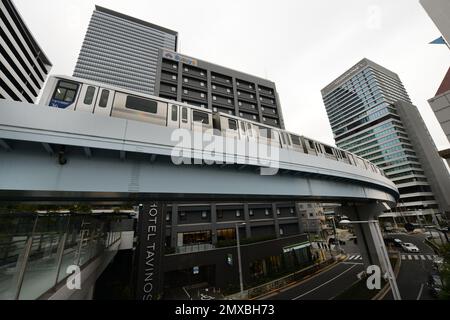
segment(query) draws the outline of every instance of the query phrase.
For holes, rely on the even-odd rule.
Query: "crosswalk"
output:
[[[401,256],[402,260],[417,261],[419,260],[424,261],[431,261],[439,256],[435,255],[429,255],[411,254],[402,254]]]
[[[435,255],[431,255],[409,254],[402,254],[401,256],[402,260],[417,261],[431,261],[439,256]],[[349,255],[348,260],[352,260],[354,261],[363,259],[361,255],[353,254],[355,255]]]

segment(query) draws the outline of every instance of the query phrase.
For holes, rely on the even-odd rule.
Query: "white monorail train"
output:
[[[223,135],[234,136],[239,139],[247,139],[261,143],[271,143],[281,148],[328,158],[366,169],[379,174],[384,174],[379,168],[370,162],[344,150],[277,128],[227,114],[206,109],[158,97],[132,91],[113,86],[79,78],[64,76],[51,76],[48,81],[39,104],[54,107],[72,110],[79,112],[84,112],[145,122],[163,126],[193,130],[197,128],[206,129],[215,129]]]

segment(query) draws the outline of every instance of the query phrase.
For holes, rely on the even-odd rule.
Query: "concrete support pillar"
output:
[[[298,225],[299,233],[301,234],[305,233],[305,230],[302,218],[300,209],[299,208],[298,203],[295,203],[294,206],[296,215],[298,219]]]
[[[274,220],[275,232],[277,238],[280,238],[280,230],[278,218],[277,212],[277,208],[276,203],[272,203],[272,215]]]
[[[382,272],[382,274],[390,284],[395,300],[399,300],[401,299],[396,282],[395,276],[393,270],[377,219],[380,214],[388,208],[387,206],[382,203],[375,202],[370,204],[362,205],[345,205],[339,208],[339,213],[348,217],[356,235],[360,252],[363,258],[363,262],[366,268],[373,265],[379,266]]]
[[[173,248],[176,248],[177,247],[178,235],[178,204],[174,203],[172,204],[171,221],[171,244]]]
[[[250,220],[249,211],[249,207],[248,203],[245,203],[244,206],[244,216],[246,225],[245,226],[246,234],[246,238],[251,238],[251,233]]]
[[[217,205],[215,204],[211,204],[211,209],[210,207],[211,215],[211,230],[212,240],[212,244],[215,245],[217,244]]]

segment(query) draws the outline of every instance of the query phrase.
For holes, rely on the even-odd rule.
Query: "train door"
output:
[[[290,140],[290,138],[288,134],[284,132],[280,132],[280,135],[281,147],[285,149],[289,149],[292,148],[292,144]]]
[[[76,111],[79,111],[93,113],[94,111],[94,107],[96,100],[98,92],[98,88],[94,86],[88,85],[83,85],[81,90],[80,97],[76,106]]]
[[[225,117],[222,117],[223,124],[222,128],[224,128],[226,137],[231,138],[238,138],[239,136],[238,120]]]
[[[173,104],[169,106],[169,108],[167,118],[167,127],[175,128],[179,128],[180,126],[180,118],[179,109],[180,109],[178,105]]]
[[[324,152],[325,153],[323,149],[322,151],[322,146],[319,144],[314,142],[315,150],[317,153],[317,155],[322,156],[324,156]]]
[[[240,139],[244,139],[244,141],[247,137],[247,128],[246,123],[242,121],[238,121],[239,125],[239,133]]]
[[[180,113],[181,117],[180,118],[180,128],[191,130],[191,117],[190,108],[182,106],[183,107],[180,107],[181,112]]]
[[[99,115],[110,116],[111,114],[112,107],[114,95],[114,91],[108,89],[100,88],[99,91],[99,95],[95,104],[95,106],[94,113]]]
[[[258,137],[259,133],[257,128],[256,126],[252,124],[247,122],[246,125],[246,131],[249,142],[256,143],[258,142]]]

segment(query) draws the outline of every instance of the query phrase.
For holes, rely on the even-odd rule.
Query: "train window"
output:
[[[209,118],[207,113],[199,112],[197,111],[193,111],[193,121],[196,122],[200,122],[204,124],[209,124]]]
[[[280,136],[282,144],[285,145],[286,143],[284,133],[281,133]]]
[[[241,131],[245,134],[246,133],[246,129],[245,124],[244,122],[240,122]]]
[[[126,108],[144,112],[156,114],[158,110],[158,103],[155,101],[141,98],[132,96],[128,96],[126,102]]]
[[[261,136],[268,139],[272,139],[272,132],[270,128],[261,127],[261,126],[259,127],[260,131],[260,136]]]
[[[293,135],[291,135],[292,142],[293,144],[301,146],[301,144],[300,137]]]
[[[309,144],[310,148],[314,149],[315,147],[314,142],[313,141],[309,141]]]
[[[233,130],[237,130],[238,129],[237,125],[237,121],[235,120],[229,119],[228,121],[228,125],[229,129]]]
[[[188,112],[186,107],[182,108],[182,121],[183,123],[187,123],[188,121]]]
[[[328,146],[324,146],[325,152],[328,154],[333,155],[333,153],[332,148]]]
[[[171,110],[171,120],[174,121],[178,121],[178,107],[176,105],[172,105]]]
[[[78,89],[78,85],[76,84],[64,81],[60,81],[54,95],[54,99],[57,100],[72,103],[74,100]]]
[[[86,105],[90,105],[92,104],[95,92],[95,87],[91,86],[89,86],[86,91],[85,97],[84,100],[84,104]]]
[[[108,102],[109,96],[110,91],[108,90],[103,90],[101,94],[101,95],[99,103],[99,107],[104,108],[106,108]]]

